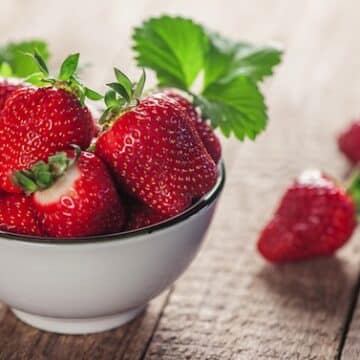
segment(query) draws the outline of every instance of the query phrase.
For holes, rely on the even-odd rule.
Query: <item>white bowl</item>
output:
[[[81,334],[99,332],[119,326],[129,321],[141,312],[149,301],[159,294],[177,279],[190,264],[197,252],[211,221],[214,210],[225,181],[225,168],[221,165],[217,183],[211,191],[185,212],[165,222],[142,229],[123,233],[67,240],[22,236],[6,233],[0,233],[0,299],[10,306],[15,315],[26,323],[44,330],[66,334]]]

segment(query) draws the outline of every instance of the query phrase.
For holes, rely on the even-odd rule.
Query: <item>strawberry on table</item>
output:
[[[183,109],[188,114],[196,129],[205,147],[210,155],[217,164],[221,157],[221,144],[218,138],[212,129],[207,123],[197,112],[195,108],[191,102],[175,90],[170,89],[165,91],[166,95],[172,98],[179,103],[179,104]]]
[[[27,194],[31,194],[32,203],[42,227],[47,235],[63,238],[87,236],[120,232],[123,228],[125,218],[123,206],[111,177],[104,163],[93,153],[81,152],[80,148],[61,152],[49,157],[48,162],[38,162],[29,169],[15,172],[15,181]]]
[[[101,97],[91,90],[82,86],[76,77],[75,73],[79,58],[79,54],[69,56],[62,65],[58,79],[44,78],[48,73],[47,67],[39,54],[34,54],[43,73],[41,80],[46,86],[41,88],[29,87],[16,90],[8,99],[0,115],[0,151],[2,155],[0,159],[0,188],[8,192],[20,192],[19,188],[12,183],[11,179],[15,171],[28,168],[38,161],[47,159],[49,155],[61,150],[67,149],[71,144],[75,144],[85,149],[89,146],[95,131],[93,120],[88,109],[84,104],[85,96],[95,99]]]
[[[356,120],[338,136],[338,147],[343,153],[351,162],[355,164],[360,162],[360,120]]]
[[[34,210],[32,207],[32,203],[31,199],[23,194],[0,194],[0,230],[3,231],[20,234],[34,235],[38,236],[43,235]]]
[[[107,84],[116,91],[109,91],[104,100],[108,107],[102,119],[108,129],[99,136],[95,148],[95,153],[107,162],[117,176],[125,191],[132,195],[157,211],[167,215],[175,215],[186,209],[191,203],[193,198],[200,197],[212,189],[217,180],[217,167],[206,150],[197,132],[188,116],[176,102],[164,94],[159,93],[147,97],[139,101],[145,79],[144,73],[135,89],[131,82],[120,70],[114,69],[118,83]],[[116,92],[124,97],[116,98]]]
[[[282,262],[302,260],[318,256],[331,255],[348,241],[356,225],[356,204],[358,198],[359,178],[355,178],[348,193],[327,176],[316,170],[308,170],[301,174],[287,190],[281,200],[278,208],[270,221],[262,231],[258,243],[258,249],[265,258],[272,262]]]

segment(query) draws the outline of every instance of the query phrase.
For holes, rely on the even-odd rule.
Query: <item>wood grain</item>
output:
[[[0,360],[21,359],[65,359],[69,360],[88,359],[137,359],[141,358],[147,347],[148,342],[157,324],[159,316],[163,307],[167,302],[169,290],[157,299],[147,308],[146,312],[132,322],[127,325],[115,330],[89,336],[62,336],[51,334],[37,330],[24,324],[16,319],[12,313],[3,306],[0,309],[2,315],[2,319],[0,325]]]
[[[274,79],[265,84],[271,120],[267,132],[254,143],[239,144],[233,140],[223,142],[228,181],[205,245],[200,255],[173,290],[153,302],[146,314],[129,325],[115,331],[93,336],[71,337],[45,334],[20,323],[4,308],[0,308],[0,359],[114,359],[312,359],[359,358],[360,309],[355,310],[354,322],[351,316],[358,288],[360,244],[358,233],[336,257],[277,267],[266,264],[256,253],[255,245],[258,232],[269,217],[284,187],[305,167],[320,167],[340,179],[347,172],[348,166],[337,150],[335,140],[336,133],[360,110],[360,71],[356,71],[360,62],[360,43],[355,39],[360,30],[358,16],[360,4],[354,1],[323,0],[292,2],[285,0],[168,1],[162,0],[145,0],[124,4],[115,0],[102,3],[91,1],[78,1],[63,0],[56,10],[43,1],[1,0],[0,5],[0,41],[31,36],[48,37],[52,44],[55,66],[68,51],[80,50],[86,60],[91,59],[94,64],[87,74],[90,84],[100,89],[105,80],[111,79],[111,67],[116,64],[136,75],[129,48],[130,28],[148,15],[166,12],[187,14],[235,38],[261,42],[273,39],[282,42],[286,50],[283,64],[278,70]],[[68,15],[68,8],[73,8],[77,18]],[[50,11],[58,16],[49,17]]]

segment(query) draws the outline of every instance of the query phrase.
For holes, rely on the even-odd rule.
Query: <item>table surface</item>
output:
[[[270,266],[256,252],[255,245],[259,231],[271,214],[284,188],[302,169],[318,167],[343,180],[350,167],[336,149],[336,133],[349,122],[352,116],[360,113],[360,43],[356,37],[360,32],[359,12],[360,3],[355,1],[317,0],[290,1],[286,0],[173,1],[151,0],[131,2],[63,1],[51,9],[48,1],[2,0],[0,4],[0,42],[31,36],[45,37],[51,42],[54,66],[67,52],[80,50],[86,60],[94,63],[85,76],[91,85],[101,89],[100,85],[111,78],[111,67],[115,64],[137,75],[130,53],[130,28],[148,15],[166,12],[187,14],[237,39],[245,39],[259,43],[274,40],[281,42],[286,50],[283,65],[277,69],[276,76],[264,85],[271,120],[266,133],[255,142],[223,141],[227,175],[227,183],[204,246],[192,265],[173,287],[152,302],[145,313],[130,324],[116,330],[92,336],[57,336],[36,330],[17,321],[4,304],[0,306],[0,359],[297,359],[360,359],[360,308],[357,304],[360,268],[359,264],[360,246],[358,233],[335,257],[289,265]],[[69,15],[68,9],[73,9],[76,17]]]

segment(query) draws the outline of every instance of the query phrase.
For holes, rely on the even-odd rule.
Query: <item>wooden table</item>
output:
[[[0,42],[31,35],[48,38],[52,43],[54,65],[68,52],[78,50],[95,65],[86,73],[90,84],[97,87],[111,78],[111,67],[116,64],[137,74],[131,60],[129,45],[130,28],[151,13],[170,12],[187,14],[235,38],[261,42],[273,39],[285,44],[286,56],[274,79],[264,84],[271,120],[267,132],[254,143],[238,143],[234,140],[223,141],[228,180],[217,213],[202,251],[185,275],[170,289],[151,303],[145,314],[123,328],[97,335],[73,337],[53,335],[38,331],[17,321],[3,304],[0,308],[0,359],[309,359],[360,359],[360,306],[356,305],[359,293],[360,245],[358,233],[335,257],[291,265],[271,266],[261,259],[255,249],[258,232],[267,220],[285,186],[304,168],[319,167],[340,178],[344,178],[349,166],[336,149],[335,136],[354,114],[360,114],[360,40],[359,1],[305,0],[301,1],[275,0],[183,1],[147,0],[133,2],[61,1],[50,10],[50,2],[2,0],[0,4]],[[68,8],[73,8],[77,18],[69,18]]]

